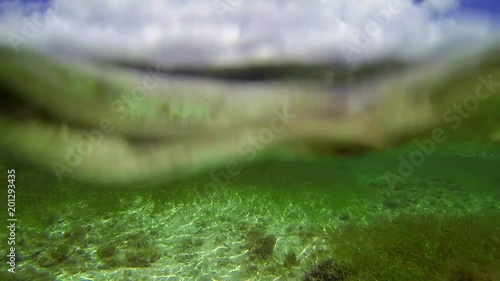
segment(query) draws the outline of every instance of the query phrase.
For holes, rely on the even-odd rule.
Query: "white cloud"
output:
[[[0,7],[0,36],[5,40],[14,42],[13,47],[27,45],[49,49],[66,50],[104,56],[123,56],[146,59],[167,64],[193,64],[238,62],[258,59],[337,60],[354,62],[392,53],[407,55],[416,55],[444,42],[464,38],[478,42],[486,42],[492,34],[489,23],[470,18],[449,16],[458,6],[458,0],[427,0],[418,5],[408,0],[200,0],[53,0],[51,9],[38,13],[35,6],[21,6],[13,1],[1,2]]]

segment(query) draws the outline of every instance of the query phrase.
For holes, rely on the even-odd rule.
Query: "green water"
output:
[[[15,280],[275,280],[409,280],[498,280],[500,260],[500,183],[498,155],[474,157],[439,153],[429,158],[401,183],[390,186],[383,175],[388,171],[397,171],[403,152],[388,152],[345,157],[300,159],[291,161],[266,161],[243,166],[239,175],[232,177],[229,184],[206,190],[206,183],[215,180],[207,173],[170,183],[108,188],[68,181],[60,183],[52,176],[18,164],[3,164],[1,176],[6,177],[6,168],[15,168],[18,224],[17,233],[19,263]],[[10,274],[4,272],[2,280],[14,280]]]
[[[229,79],[282,80],[273,84],[253,84],[170,78],[142,103],[135,119],[119,118],[111,105],[127,96],[141,77],[109,66],[62,63],[28,51],[12,57],[8,48],[0,48],[0,55],[5,63],[0,66],[0,86],[3,102],[0,117],[0,175],[4,180],[2,215],[5,225],[0,233],[2,262],[0,280],[286,280],[394,280],[487,281],[500,280],[500,96],[497,81],[489,84],[491,97],[460,118],[455,111],[452,122],[442,115],[456,104],[479,97],[471,95],[478,86],[478,77],[500,79],[498,52],[490,52],[466,62],[455,60],[454,68],[433,65],[408,73],[409,80],[399,72],[390,77],[379,75],[378,65],[360,73],[378,82],[380,98],[357,114],[347,114],[348,103],[326,103],[323,94],[333,90],[316,78],[324,69],[290,66],[242,69]],[[287,110],[289,100],[302,115],[250,161],[238,149],[239,145],[268,127],[271,118],[268,102]],[[110,132],[101,128],[102,140],[93,146],[94,151],[59,178],[52,165],[55,160],[68,165],[65,149],[89,143],[80,130],[97,129],[108,116],[117,129]],[[199,103],[200,97],[205,97],[207,110],[219,110],[223,118],[208,120],[173,120],[180,111],[170,106],[180,104],[191,110],[193,101]],[[445,142],[436,141],[428,152],[418,144],[432,140],[434,128],[440,128],[449,137]],[[223,69],[193,74],[223,77],[233,70]],[[358,95],[366,88],[351,86],[344,94]],[[306,72],[310,81],[297,81]],[[234,160],[241,164],[227,166]]]

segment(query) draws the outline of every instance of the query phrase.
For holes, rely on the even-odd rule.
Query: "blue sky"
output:
[[[468,0],[466,1],[462,1],[461,5],[463,9],[475,10],[480,12],[485,13],[496,16],[500,16],[500,2],[497,0]]]
[[[490,15],[500,15],[500,2],[497,0],[461,0],[459,3],[459,9],[462,10],[469,11],[473,11],[483,13]],[[420,3],[424,2],[424,0],[414,0],[415,3]]]
[[[498,15],[500,15],[500,2],[496,0],[467,0],[469,1],[464,1],[461,3],[464,8],[474,9],[479,11],[493,14]]]
[[[235,63],[253,60],[305,60],[309,61],[340,60],[350,63],[354,63],[387,55],[415,57],[435,49],[443,49],[447,42],[453,42],[453,48],[481,46],[498,37],[500,10],[499,0],[279,0],[272,1],[266,0],[119,0],[1,0],[0,5],[0,40],[6,41],[16,48],[27,46],[52,50],[68,50],[84,54],[108,56],[124,56],[156,61],[165,64],[218,64]]]

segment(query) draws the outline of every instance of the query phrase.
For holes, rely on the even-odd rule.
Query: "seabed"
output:
[[[54,176],[20,165],[5,164],[0,168],[6,179],[7,168],[16,168],[18,266],[15,275],[6,271],[6,264],[2,263],[1,280],[301,280],[441,280],[449,281],[476,280],[500,280],[500,152],[496,150],[480,153],[437,152],[428,157],[400,182],[390,184],[386,177],[387,171],[397,173],[401,157],[408,159],[412,150],[402,149],[357,156],[255,162],[242,167],[237,176],[225,177],[217,170],[163,184],[137,184],[130,186],[107,188],[68,181],[60,182]],[[207,183],[218,183],[212,175],[220,175],[218,184],[207,187]],[[2,241],[7,241],[6,232],[2,232]]]

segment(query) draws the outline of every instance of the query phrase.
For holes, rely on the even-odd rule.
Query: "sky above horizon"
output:
[[[222,64],[264,60],[320,61],[331,60],[353,63],[385,56],[417,57],[428,52],[458,49],[480,49],[493,41],[498,42],[498,20],[500,13],[500,3],[495,0],[284,0],[267,1],[263,0],[103,0],[5,0],[0,3],[0,39],[15,50],[25,47],[40,48],[52,51],[98,56],[132,58],[166,64]]]

